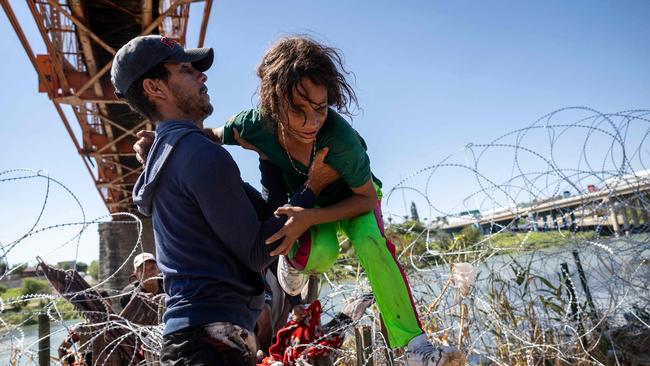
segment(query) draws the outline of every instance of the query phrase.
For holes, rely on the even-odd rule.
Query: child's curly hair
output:
[[[293,99],[293,91],[296,90],[303,98],[308,99],[298,87],[303,77],[309,78],[314,84],[326,86],[328,94],[328,106],[334,106],[340,113],[351,116],[350,108],[353,103],[358,108],[357,96],[345,77],[351,74],[344,69],[341,55],[339,50],[317,42],[308,36],[300,35],[281,39],[267,51],[257,69],[257,73],[260,78],[260,85],[259,89],[260,103],[259,108],[264,116],[278,122],[286,121],[281,110],[283,100],[291,109],[298,110]]]

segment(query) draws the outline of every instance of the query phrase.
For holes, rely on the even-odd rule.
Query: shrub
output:
[[[51,293],[51,289],[49,283],[44,280],[40,280],[32,278],[25,278],[22,283],[22,295],[30,295],[46,293],[47,294]]]

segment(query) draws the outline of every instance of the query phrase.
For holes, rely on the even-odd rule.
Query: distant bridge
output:
[[[451,232],[459,231],[467,225],[476,225],[485,233],[495,232],[505,228],[512,231],[525,230],[548,230],[567,229],[578,230],[602,228],[606,228],[615,234],[628,233],[635,230],[650,228],[650,218],[648,214],[650,183],[650,171],[642,171],[637,173],[604,181],[600,190],[567,197],[557,198],[525,204],[484,212],[473,211],[474,213],[447,217],[436,228]]]

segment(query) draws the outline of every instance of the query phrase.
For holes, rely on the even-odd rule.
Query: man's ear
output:
[[[161,85],[163,82],[162,80],[144,79],[143,84],[143,89],[146,94],[151,98],[155,98],[166,99],[167,97],[166,93],[164,93],[168,90]]]

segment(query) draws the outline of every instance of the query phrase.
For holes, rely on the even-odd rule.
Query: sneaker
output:
[[[279,259],[277,269],[278,281],[281,287],[288,295],[293,296],[300,295],[308,280],[308,275],[302,273],[290,265],[286,257],[282,255]]]
[[[407,349],[406,356],[407,366],[464,366],[466,362],[464,354],[456,349],[455,347],[436,347],[431,344],[424,333],[410,340]]]

